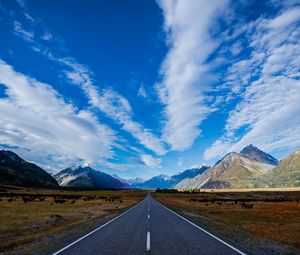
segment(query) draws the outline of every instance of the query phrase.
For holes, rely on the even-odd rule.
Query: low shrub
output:
[[[252,209],[253,207],[253,203],[248,203],[242,202],[241,205],[242,208],[248,209]]]
[[[68,200],[62,199],[56,199],[55,198],[54,203],[64,203]]]

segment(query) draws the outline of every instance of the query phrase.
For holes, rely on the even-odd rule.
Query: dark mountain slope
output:
[[[16,186],[32,187],[53,188],[59,187],[57,181],[48,173],[38,166],[32,163],[28,162],[24,160],[16,154],[14,152],[5,150],[0,150],[0,184]]]

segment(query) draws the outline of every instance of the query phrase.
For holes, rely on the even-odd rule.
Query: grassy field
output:
[[[145,197],[146,191],[135,191],[131,190],[117,191],[82,191],[60,190],[27,189],[23,188],[0,188],[0,251],[4,251],[55,233],[63,231],[71,227],[100,218],[115,214],[137,203]]]
[[[158,192],[154,193],[155,198],[170,208],[181,213],[205,227],[223,236],[229,240],[234,240],[243,247],[243,243],[247,243],[248,249],[252,247],[261,245],[257,250],[265,249],[266,254],[280,254],[275,251],[271,253],[268,249],[265,244],[260,243],[257,240],[270,240],[275,243],[278,243],[279,248],[283,244],[300,250],[300,192],[292,190],[278,191],[280,190],[258,191],[252,191],[250,190],[241,192],[229,190],[222,192],[213,192],[213,191],[197,193],[172,193]],[[251,243],[251,237],[256,237],[257,239],[254,243]],[[241,232],[245,233],[246,237],[240,234]],[[288,252],[283,252],[283,254],[291,254]],[[249,237],[246,241],[244,239]]]

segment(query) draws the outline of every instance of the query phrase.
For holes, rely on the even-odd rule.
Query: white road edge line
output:
[[[161,206],[168,210],[177,216],[189,223],[200,230],[209,235],[220,242],[232,249],[238,253],[242,255],[246,255],[247,254],[243,252],[229,244],[221,239],[214,235],[202,228],[192,222],[180,215],[163,205],[154,199],[152,199],[156,202]]]
[[[150,251],[150,233],[148,230],[147,235],[146,247],[146,251]]]
[[[71,243],[63,248],[52,254],[52,255],[56,255],[61,253],[61,252],[65,250],[82,240],[92,234],[106,226],[122,216],[133,209],[139,205],[146,200],[142,200],[141,202],[130,208],[126,211],[122,213],[106,223],[97,228],[80,238]]]

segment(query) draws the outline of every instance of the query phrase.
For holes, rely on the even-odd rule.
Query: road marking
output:
[[[243,252],[229,244],[221,239],[214,235],[202,228],[192,222],[175,212],[163,205],[157,201],[153,199],[153,200],[161,206],[168,210],[180,218],[184,220],[200,230],[217,240],[238,253],[242,255],[246,255],[247,254]]]
[[[67,249],[80,241],[94,233],[99,230],[111,223],[133,209],[139,205],[143,202],[145,201],[143,199],[141,202],[134,206],[129,209],[121,214],[117,216],[111,220],[97,228],[80,238],[68,245],[56,252],[51,255],[56,255],[61,253],[63,251]]]
[[[146,251],[150,251],[150,233],[148,230],[147,235],[146,247]]]
[[[148,219],[150,219],[150,215],[148,213]]]

